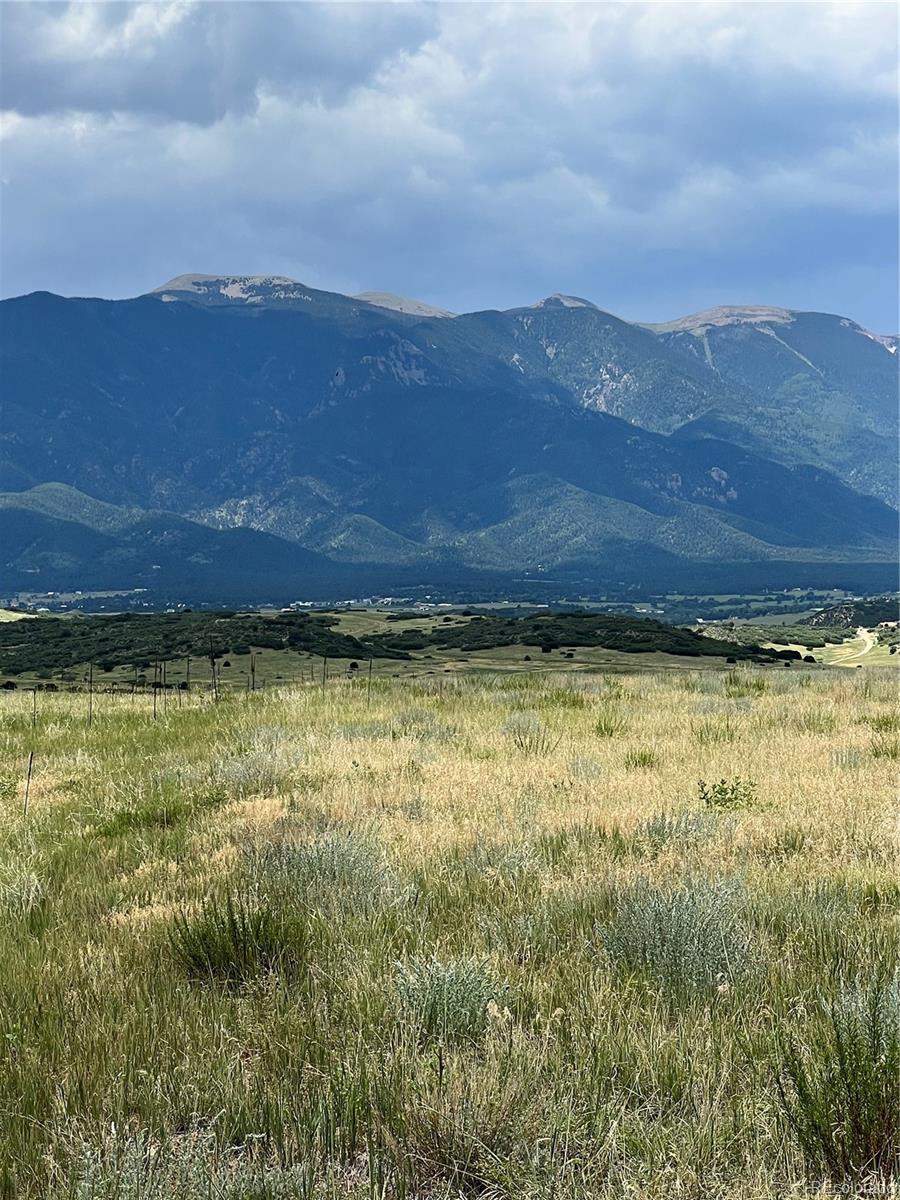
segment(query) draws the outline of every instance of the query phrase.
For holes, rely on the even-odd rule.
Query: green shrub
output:
[[[483,1035],[488,1023],[491,1002],[501,1007],[506,997],[506,988],[495,980],[485,965],[473,959],[442,959],[433,958],[411,958],[399,966],[397,977],[397,997],[400,1014],[422,1040],[443,1042],[473,1040]]]
[[[723,810],[736,810],[752,806],[757,798],[757,786],[754,780],[737,777],[730,779],[723,778],[710,784],[703,780],[698,781],[698,793],[700,802],[710,809]]]
[[[880,1181],[886,1184],[900,1172],[900,974],[878,976],[866,986],[844,986],[831,1004],[823,1004],[821,1013],[802,1038],[795,1035],[780,1039],[777,1075],[778,1093],[787,1119],[815,1176],[823,1171],[834,1181]]]

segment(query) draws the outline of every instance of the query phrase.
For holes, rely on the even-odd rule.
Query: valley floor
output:
[[[84,694],[50,694],[0,693],[0,1194],[8,1200],[134,1200],[453,1197],[763,1200],[888,1191],[900,1168],[900,1126],[893,1095],[900,1062],[900,887],[897,882],[896,787],[900,734],[894,672],[735,668],[610,674],[524,670],[332,680],[249,691],[189,693],[154,716],[149,697],[95,694],[89,723]]]

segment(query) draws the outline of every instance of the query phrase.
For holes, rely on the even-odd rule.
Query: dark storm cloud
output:
[[[580,294],[626,316],[657,320],[712,303],[755,301],[845,312],[885,331],[896,327],[896,30],[889,7],[878,5],[716,5],[155,4],[3,5],[6,127],[3,161],[3,293],[43,287],[68,293],[135,294],[181,272],[280,273],[321,287],[402,291],[455,310],[524,303],[555,290]]]

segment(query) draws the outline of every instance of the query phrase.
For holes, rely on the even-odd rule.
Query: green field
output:
[[[772,1200],[841,1194],[887,1194],[900,1168],[900,1025],[900,897],[894,812],[900,733],[894,672],[715,667],[609,674],[540,660],[527,672],[512,646],[431,677],[375,659],[378,674],[247,690],[191,690],[154,703],[147,695],[72,693],[0,692],[0,958],[0,1194],[7,1200],[372,1200],[702,1198]]]

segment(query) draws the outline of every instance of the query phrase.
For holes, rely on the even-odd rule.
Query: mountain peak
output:
[[[407,298],[388,293],[378,292],[363,292],[350,298],[381,308],[417,316],[444,318],[453,318],[456,314],[415,299]]]
[[[559,293],[555,293],[528,306],[533,309],[560,307],[569,308],[585,308],[596,309],[596,305],[583,298]]]
[[[212,275],[198,273],[179,275],[153,290],[148,294],[159,296],[163,301],[177,299],[187,293],[199,298],[219,303],[237,302],[260,303],[266,300],[312,300],[305,286],[292,278],[281,276],[266,276]]]

